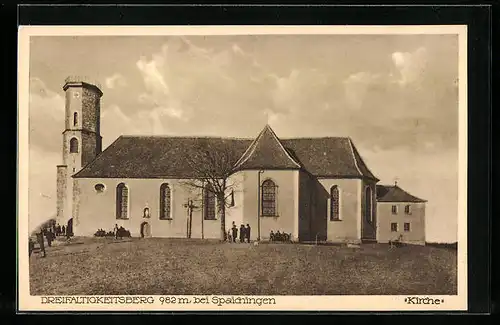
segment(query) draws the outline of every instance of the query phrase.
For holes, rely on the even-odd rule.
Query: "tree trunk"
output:
[[[221,226],[221,241],[224,241],[225,239],[226,234],[225,221],[225,210],[226,210],[224,197],[221,198],[223,199],[219,199],[220,214]]]

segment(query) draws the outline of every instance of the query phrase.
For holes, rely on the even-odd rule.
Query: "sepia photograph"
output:
[[[123,306],[136,298],[171,308],[261,308],[337,309],[357,307],[368,309],[378,302],[377,310],[428,305],[449,309],[466,308],[466,120],[466,29],[462,26],[403,27],[229,27],[25,27],[20,31],[19,76],[20,191],[19,236],[20,302],[40,310],[80,308],[139,308],[136,302]],[[332,298],[316,305],[304,306],[305,297]]]

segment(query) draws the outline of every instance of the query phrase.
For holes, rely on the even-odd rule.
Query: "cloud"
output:
[[[43,81],[39,78],[34,77],[30,78],[29,105],[29,126],[30,130],[29,137],[30,145],[36,145],[48,150],[53,151],[59,150],[62,139],[61,131],[64,130],[65,106],[65,100],[63,96],[49,89]]]
[[[365,100],[366,95],[370,87],[378,83],[384,82],[382,75],[373,74],[368,72],[357,72],[359,73],[352,74],[346,79],[343,81],[344,85],[345,93],[346,100],[349,105],[348,107],[354,109],[360,109]]]
[[[164,58],[160,55],[154,55],[153,59],[149,61],[144,57],[139,60],[136,65],[142,74],[146,88],[146,89],[154,94],[169,95],[169,88],[164,79],[162,74],[160,73],[159,69],[163,68],[164,62]]]
[[[217,49],[198,45],[192,40],[185,37],[171,37],[159,50],[148,57],[143,56],[136,62],[136,66],[142,78],[145,89],[137,97],[137,101],[146,112],[143,113],[154,119],[154,129],[161,133],[164,125],[172,125],[172,131],[176,128],[185,132],[217,130],[217,125],[226,125],[232,119],[241,119],[256,110],[262,111],[269,108],[272,102],[270,91],[271,80],[266,78],[266,74],[253,56],[236,43],[231,43]],[[187,123],[202,126],[197,130],[188,127]]]
[[[105,82],[106,86],[110,89],[118,88],[119,87],[123,87],[127,86],[127,82],[125,78],[120,74],[119,73],[115,73],[115,74],[105,79]]]
[[[424,73],[427,66],[427,51],[425,47],[421,47],[413,52],[393,52],[391,56],[393,62],[396,68],[399,72],[399,78],[397,81],[401,86],[405,86],[409,84],[415,83],[419,81]]]

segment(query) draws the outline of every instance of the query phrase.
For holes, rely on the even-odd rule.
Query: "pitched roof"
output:
[[[269,125],[266,125],[265,127],[244,153],[236,164],[235,169],[241,170],[248,169],[300,169],[301,166],[286,150]]]
[[[402,189],[396,185],[391,186],[385,185],[376,185],[377,195],[377,202],[413,202],[417,203],[422,202],[427,202],[427,201],[412,195]]]
[[[277,168],[281,169],[300,168],[317,177],[367,178],[379,181],[368,169],[349,138],[332,137],[287,139],[282,140],[278,139],[270,127],[266,126],[255,140],[249,139],[206,137],[171,137],[149,136],[121,136],[92,161],[72,177],[79,178],[180,178],[197,177],[186,161],[186,155],[195,151],[200,141],[206,141],[213,148],[231,148],[239,159],[236,165],[240,169],[267,168]]]
[[[365,177],[379,181],[366,167],[362,170],[356,166],[365,166],[360,156],[353,154],[352,148],[354,148],[349,138],[341,137],[323,137],[321,138],[310,138],[288,139],[281,140],[284,146],[288,149],[292,156],[296,157],[305,170],[317,177]]]
[[[75,178],[181,178],[196,177],[193,170],[185,160],[187,155],[196,150],[199,143],[207,140],[212,148],[222,148],[229,147],[234,150],[236,154],[241,155],[250,144],[252,140],[215,138],[183,137],[130,136],[121,136],[91,162],[74,175]]]

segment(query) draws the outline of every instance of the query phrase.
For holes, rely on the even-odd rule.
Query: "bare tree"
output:
[[[229,141],[222,139],[215,141],[209,141],[208,139],[198,138],[195,142],[193,149],[185,152],[184,160],[188,165],[193,176],[189,179],[180,182],[193,189],[201,189],[203,193],[209,192],[213,194],[217,203],[217,211],[220,218],[220,232],[221,240],[225,241],[226,229],[225,221],[226,213],[226,209],[232,205],[231,199],[236,187],[236,180],[229,178],[234,172],[234,166],[239,158]],[[201,197],[201,203],[205,199]]]

